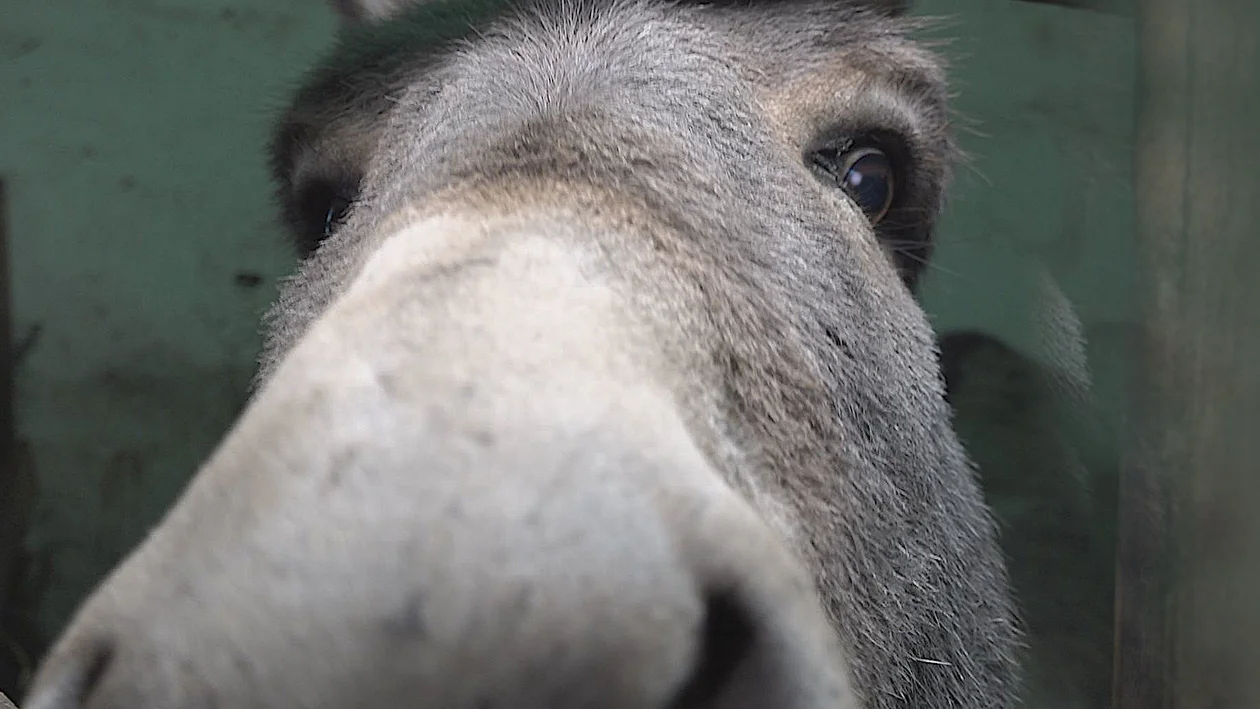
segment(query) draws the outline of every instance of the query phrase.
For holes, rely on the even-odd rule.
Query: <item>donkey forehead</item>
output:
[[[794,97],[797,112],[825,112],[834,108],[809,96],[847,84],[915,101],[919,111],[941,112],[946,99],[945,78],[937,57],[906,37],[918,24],[870,10],[869,3],[823,2],[771,2],[697,7],[636,2],[540,2],[524,11],[501,0],[446,0],[419,4],[391,21],[347,27],[338,45],[307,78],[273,136],[273,170],[286,182],[307,170],[363,168],[390,116],[399,122],[399,105],[414,109],[442,93],[462,111],[461,119],[523,116],[581,102],[626,110],[640,119],[671,118],[698,113],[684,100],[670,110],[662,82],[681,100],[750,92],[769,105]],[[400,118],[406,130],[433,116],[414,111]],[[884,118],[904,125],[896,110],[884,110]],[[807,124],[818,116],[797,116]],[[914,126],[896,125],[910,133]]]
[[[882,291],[891,272],[870,225],[836,190],[826,190],[802,163],[804,145],[828,134],[858,134],[873,130],[897,133],[915,162],[901,192],[912,237],[926,244],[953,154],[942,71],[933,54],[908,39],[915,22],[840,3],[806,0],[699,6],[642,0],[536,0],[537,6],[508,12],[499,3],[452,0],[419,4],[385,22],[352,25],[325,63],[313,73],[280,123],[272,148],[273,170],[286,213],[300,203],[306,185],[352,183],[355,202],[346,222],[311,256],[268,314],[269,363],[335,298],[382,237],[419,211],[440,208],[439,194],[464,182],[542,186],[549,177],[587,183],[636,213],[635,220],[686,227],[714,252],[705,258],[737,265],[755,250],[760,264],[773,252],[798,283],[796,301],[812,298],[805,280],[824,290],[852,277],[848,291]],[[843,265],[816,258],[820,240],[853,242]],[[761,239],[757,234],[789,234],[799,238]],[[505,192],[489,202],[511,202]]]

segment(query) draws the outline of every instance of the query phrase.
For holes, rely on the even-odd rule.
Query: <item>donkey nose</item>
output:
[[[32,692],[22,706],[79,708],[91,705],[91,701],[101,677],[113,659],[113,649],[112,642],[93,641],[85,639],[75,642],[72,649],[65,651],[56,661],[47,663],[43,671],[48,679],[42,680],[38,690]]]
[[[850,692],[838,654],[823,646],[813,646],[800,640],[819,636],[824,620],[808,612],[795,617],[731,590],[714,590],[701,597],[700,622],[680,622],[692,637],[679,633],[668,641],[686,641],[684,654],[668,643],[660,643],[656,677],[614,664],[632,658],[632,652],[602,654],[599,646],[568,648],[575,655],[591,653],[598,661],[584,664],[602,680],[566,685],[548,678],[547,658],[523,656],[514,659],[537,670],[534,678],[539,685],[554,684],[542,692],[521,685],[495,688],[495,667],[477,667],[491,658],[467,657],[467,668],[451,667],[453,678],[474,683],[460,691],[420,690],[418,703],[405,702],[402,692],[392,692],[385,702],[373,690],[361,689],[373,699],[362,703],[324,702],[315,691],[285,696],[275,688],[292,684],[294,678],[269,676],[265,671],[250,680],[240,674],[215,687],[206,676],[185,675],[173,683],[166,663],[184,664],[191,658],[177,656],[181,649],[169,648],[136,652],[135,644],[152,642],[151,638],[117,634],[108,640],[83,636],[64,645],[41,674],[38,685],[24,704],[24,709],[131,709],[289,706],[325,709],[347,706],[441,706],[450,709],[495,706],[552,709],[595,706],[634,709],[847,709],[858,706]],[[675,673],[667,660],[680,654],[686,657],[683,673]],[[449,703],[428,703],[422,699],[437,695],[450,699]],[[632,675],[638,684],[616,681],[615,674]],[[315,687],[322,683],[322,677],[303,678]],[[369,676],[349,679],[373,683],[380,678]],[[234,658],[238,664],[249,663],[250,657]],[[486,684],[476,686],[478,674]],[[344,689],[336,688],[330,694],[342,694]],[[164,659],[158,653],[176,653]],[[231,653],[224,648],[222,660]]]
[[[615,550],[604,562],[581,549],[570,559],[535,560],[536,576],[504,559],[496,573],[470,573],[467,586],[449,579],[454,567],[445,567],[428,588],[413,595],[353,587],[330,565],[327,594],[299,562],[290,587],[272,575],[265,589],[251,588],[249,579],[267,576],[260,564],[227,585],[211,579],[168,579],[127,566],[90,601],[42,669],[23,709],[203,709],[226,706],[243,709],[283,706],[315,709],[422,706],[462,709],[503,706],[526,709],[842,709],[856,706],[833,631],[804,574],[750,515],[696,511],[696,525],[664,547],[641,546],[637,557]],[[356,572],[379,579],[380,564]]]
[[[762,514],[727,482],[679,406],[679,397],[648,372],[637,334],[610,310],[614,294],[587,280],[567,249],[548,240],[484,237],[503,253],[477,269],[460,269],[419,308],[416,288],[439,287],[407,255],[448,238],[461,249],[477,243],[455,222],[422,238],[396,238],[366,266],[353,288],[290,351],[158,528],[88,600],[40,672],[27,709],[339,709],[347,707],[474,709],[836,709],[855,706],[837,636],[809,574],[774,514]]]

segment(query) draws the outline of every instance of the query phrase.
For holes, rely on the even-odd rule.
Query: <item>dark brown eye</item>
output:
[[[357,196],[359,179],[347,177],[342,179],[314,179],[303,185],[295,200],[287,206],[287,213],[300,253],[304,257],[314,251],[343,224]]]
[[[867,216],[872,224],[878,223],[887,213],[892,203],[894,186],[894,175],[891,161],[881,150],[867,147],[855,150],[846,155],[843,164],[843,175],[841,186],[854,200]]]
[[[325,214],[323,228],[322,237],[326,238],[332,234],[336,227],[340,225],[345,219],[351,205],[351,200],[344,195],[333,195]]]
[[[815,170],[842,188],[862,210],[872,224],[876,224],[888,213],[893,201],[895,176],[891,159],[880,149],[872,147],[856,147],[845,150],[830,148],[818,150],[811,155],[811,163]]]

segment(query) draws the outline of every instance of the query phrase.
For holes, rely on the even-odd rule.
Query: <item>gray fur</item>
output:
[[[222,619],[219,626],[193,625],[206,639],[174,642],[192,668],[142,681],[123,672],[141,657],[117,652],[101,691],[141,708],[181,695],[198,705],[264,706],[263,697],[291,706],[334,707],[327,663],[294,664],[312,648],[296,642],[293,662],[268,657],[261,677],[215,664],[208,647],[260,648],[266,617],[247,624],[283,569],[331,589],[367,586],[369,600],[394,580],[360,554],[326,557],[311,546],[329,520],[270,501],[272,487],[310,484],[259,476],[287,459],[289,469],[324,470],[318,442],[379,418],[364,460],[386,460],[370,446],[421,445],[384,438],[393,425],[374,407],[353,418],[359,398],[341,399],[358,360],[414,363],[376,376],[393,407],[441,412],[442,421],[490,421],[480,436],[513,451],[516,414],[501,409],[508,393],[532,386],[587,392],[562,408],[606,395],[639,423],[612,437],[597,425],[573,455],[612,454],[662,426],[661,443],[633,449],[683,470],[711,469],[744,503],[712,503],[733,512],[745,503],[813,578],[860,705],[871,709],[1006,708],[1015,704],[1017,635],[993,526],[951,425],[930,328],[911,293],[954,156],[939,60],[907,37],[910,21],[834,3],[790,2],[690,6],[648,1],[595,5],[579,1],[515,10],[497,21],[491,6],[472,8],[476,32],[442,38],[433,19],[452,6],[419,6],[382,22],[354,25],[329,61],[314,73],[278,129],[273,161],[289,221],[297,224],[304,184],[319,177],[355,184],[357,198],[346,222],[306,260],[267,317],[267,341],[254,404],[166,522],[87,606],[43,672],[31,709],[66,706],[57,698],[99,631],[163,606],[153,580],[166,568]],[[776,550],[731,539],[729,548],[706,547],[716,558],[735,555],[750,589],[770,584],[756,630],[783,639],[782,654],[757,655],[769,676],[709,702],[678,698],[671,706],[848,706],[843,689],[814,662],[832,657],[807,623],[814,601],[792,596]],[[522,298],[552,298],[535,270],[572,262],[588,284],[562,296],[575,303],[606,289],[619,321],[594,316],[591,339],[576,330],[586,310],[552,326],[561,360],[466,348],[497,330],[511,303],[474,316],[498,272],[518,274]],[[895,212],[876,232],[839,189],[822,184],[801,162],[809,145],[826,134],[872,130],[899,134],[910,160]],[[379,498],[346,523],[347,544],[358,549],[436,533],[425,510],[458,481],[377,476],[370,487]],[[450,674],[440,693],[392,671],[369,640],[337,634],[330,657],[361,648],[358,662],[363,705],[398,706],[399,697],[463,707],[466,687]],[[646,706],[633,693],[583,702],[599,675],[546,691],[502,680],[521,706]],[[301,522],[272,537],[238,540],[237,525],[252,531],[273,504]],[[546,215],[552,246],[513,247],[524,213]],[[378,256],[387,251],[403,260],[431,248],[436,260],[404,281]],[[395,499],[418,485],[429,485],[399,522],[382,528]],[[666,413],[636,419],[639,393],[657,391],[671,404],[643,403],[647,411],[677,411],[682,428],[671,428]],[[310,614],[311,628],[347,628],[343,617],[319,617],[315,603],[275,611]],[[686,544],[710,534],[676,513],[662,513]],[[410,224],[432,224],[434,244],[397,242]],[[436,439],[423,451],[443,470],[448,442]],[[492,413],[461,414],[448,388],[464,397]],[[228,569],[208,592],[196,584],[210,567]],[[467,243],[445,237],[446,229],[471,229]],[[567,446],[560,423],[542,437]],[[569,374],[532,382],[539,367]],[[609,525],[619,520],[629,501],[610,507]],[[619,572],[649,552],[629,550]],[[522,309],[521,333],[540,326]],[[550,525],[580,512],[565,508]],[[898,256],[912,242],[914,259]]]

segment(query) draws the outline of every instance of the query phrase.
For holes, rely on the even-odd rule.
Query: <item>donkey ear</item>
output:
[[[385,20],[393,17],[410,6],[417,4],[423,0],[330,0],[334,10],[347,22],[372,22]]]

